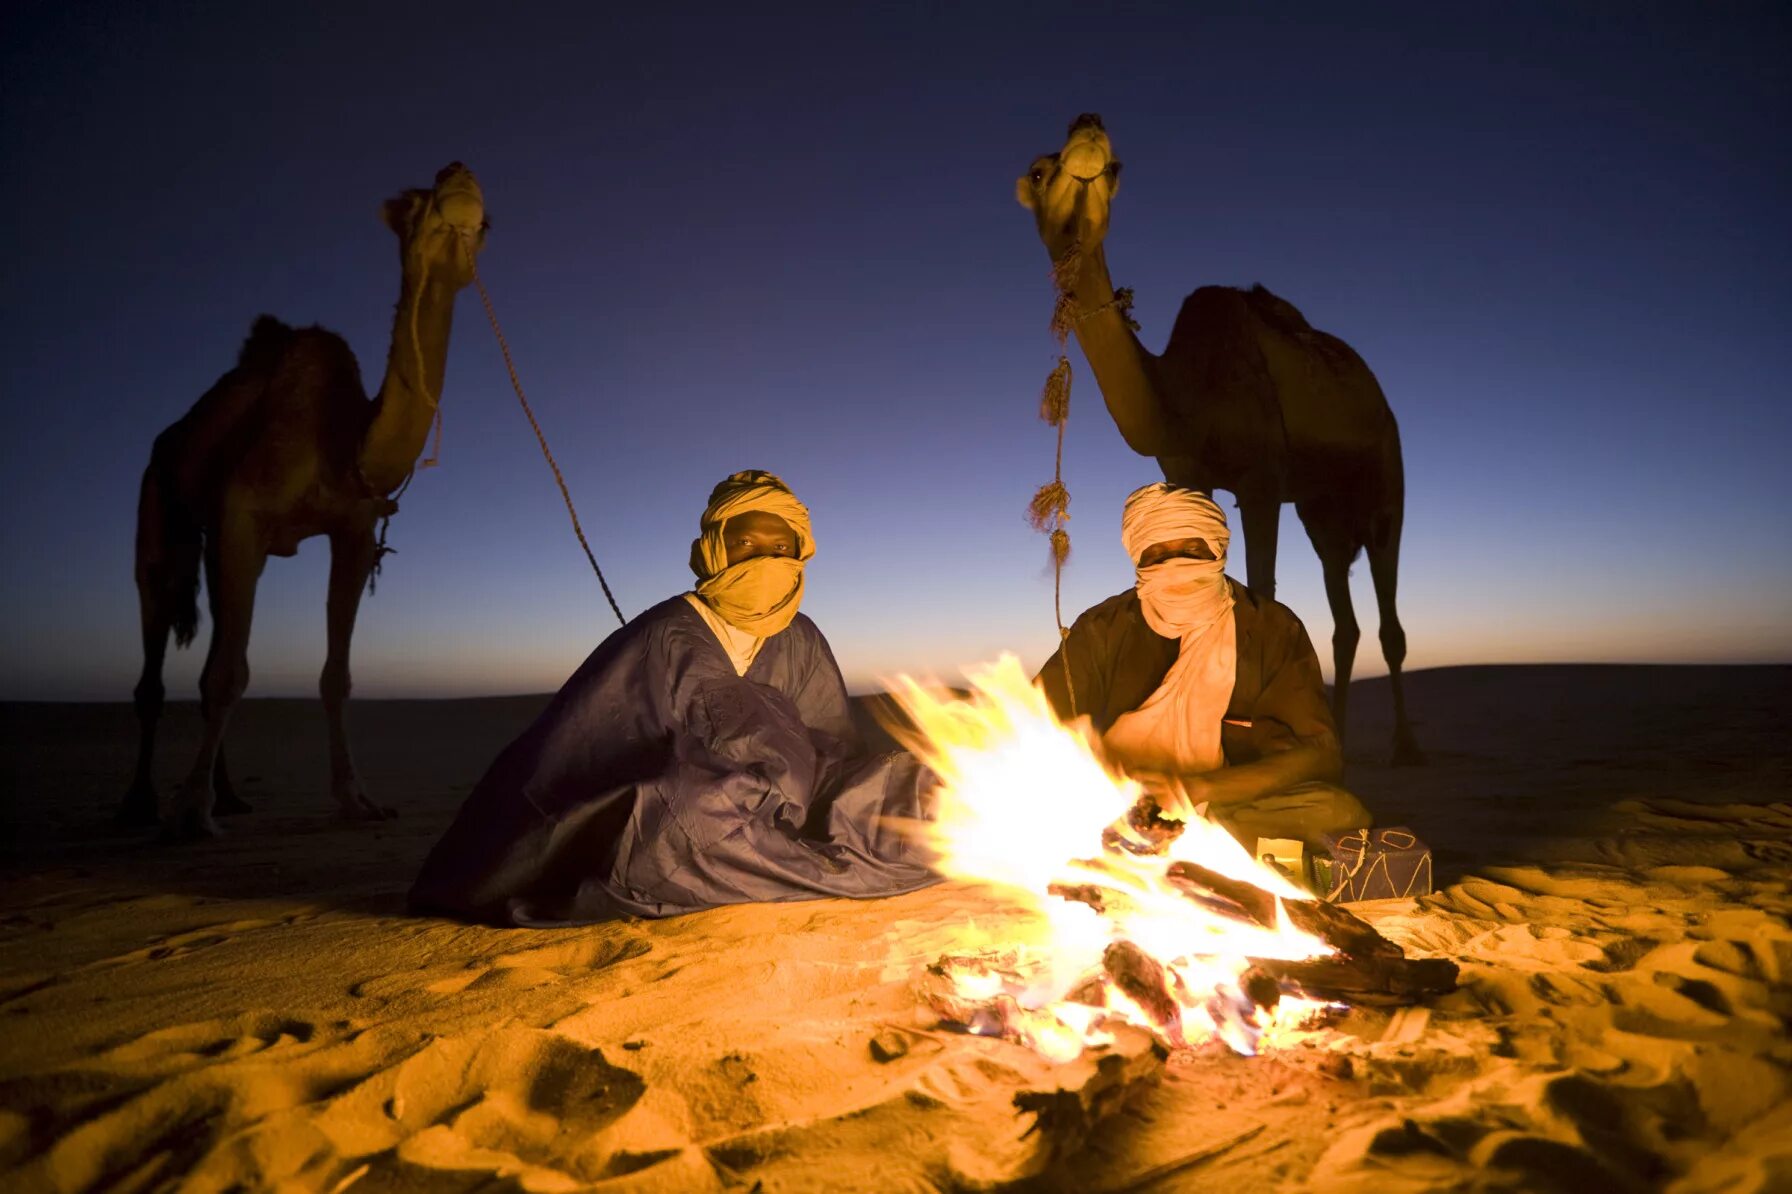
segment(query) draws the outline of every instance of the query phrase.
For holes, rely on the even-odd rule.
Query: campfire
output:
[[[971,694],[962,700],[899,677],[892,694],[911,724],[896,733],[940,777],[935,818],[924,830],[938,855],[936,868],[951,878],[999,887],[1037,915],[1023,938],[942,956],[921,977],[921,996],[943,1020],[974,1033],[1015,1039],[1054,1061],[1070,1061],[1089,1048],[1110,1045],[1120,1025],[1135,1025],[1171,1049],[1217,1040],[1239,1053],[1253,1054],[1345,1003],[1407,1003],[1453,988],[1457,969],[1447,960],[1412,959],[1361,919],[1315,897],[1251,854],[1218,825],[1196,818],[1185,825],[1160,819],[1139,784],[1110,768],[1087,721],[1063,726],[1011,655],[967,671]]]

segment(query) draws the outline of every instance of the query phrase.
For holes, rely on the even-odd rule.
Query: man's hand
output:
[[[1196,815],[1197,806],[1208,799],[1206,780],[1197,776],[1187,777],[1155,772],[1131,773],[1131,777],[1156,804],[1163,819],[1185,823]]]

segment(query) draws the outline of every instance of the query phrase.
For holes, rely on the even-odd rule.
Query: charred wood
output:
[[[1319,900],[1287,900],[1281,902],[1292,925],[1321,939],[1334,948],[1353,957],[1404,957],[1402,950],[1367,923],[1341,907]],[[1275,907],[1278,897],[1244,880],[1235,879],[1188,861],[1175,861],[1166,868],[1166,879],[1182,893],[1211,906],[1216,899],[1239,910],[1236,916],[1272,929],[1276,923]]]
[[[1177,1041],[1181,1038],[1180,1005],[1169,988],[1169,977],[1162,965],[1139,947],[1128,941],[1114,941],[1103,952],[1103,966],[1115,987],[1136,1003],[1156,1027]]]
[[[1410,1004],[1455,990],[1458,976],[1457,964],[1447,959],[1369,958],[1330,957],[1297,961],[1253,959],[1254,968],[1311,997],[1354,1004],[1386,1006]]]

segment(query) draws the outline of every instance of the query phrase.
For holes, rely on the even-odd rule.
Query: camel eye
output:
[[[1030,171],[1030,179],[1034,184],[1039,182],[1043,179],[1045,171],[1041,168],[1036,167]]]

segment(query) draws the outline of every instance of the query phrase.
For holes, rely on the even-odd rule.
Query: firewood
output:
[[[1180,1006],[1169,989],[1169,978],[1163,966],[1138,946],[1128,941],[1114,941],[1103,952],[1103,966],[1116,988],[1137,1003],[1154,1025],[1179,1042],[1181,1038]]]
[[[1115,893],[1097,884],[1074,884],[1054,882],[1047,886],[1048,893],[1068,901],[1086,904],[1098,913],[1106,914],[1108,910],[1109,898]]]
[[[1341,907],[1321,901],[1288,899],[1281,901],[1292,925],[1321,939],[1341,952],[1354,957],[1404,957],[1403,951],[1368,924]],[[1237,907],[1243,917],[1270,929],[1276,925],[1276,896],[1245,881],[1225,876],[1193,862],[1175,861],[1166,868],[1166,880],[1184,894],[1210,905],[1217,899]]]
[[[1407,1005],[1455,990],[1459,969],[1452,960],[1432,958],[1419,959],[1379,957],[1330,957],[1295,961],[1253,958],[1251,965],[1285,985],[1314,998],[1360,1005]]]
[[[1120,850],[1137,855],[1160,855],[1186,828],[1182,822],[1163,818],[1153,798],[1147,795],[1139,799],[1128,811],[1122,823],[1117,823],[1103,832],[1102,841],[1104,847],[1111,850]]]
[[[1255,966],[1246,969],[1239,977],[1239,988],[1255,1005],[1266,1010],[1273,1010],[1279,1004],[1281,993],[1280,982],[1276,977]]]
[[[1320,938],[1341,952],[1354,957],[1403,958],[1405,953],[1400,946],[1383,936],[1372,926],[1342,907],[1319,899],[1309,900],[1285,900],[1283,904],[1290,921],[1295,927]]]
[[[1123,917],[1136,910],[1136,902],[1120,890],[1094,882],[1086,883],[1052,882],[1047,887],[1048,893],[1068,901],[1085,904],[1104,916],[1113,917]],[[1084,865],[1095,865],[1086,861]]]

